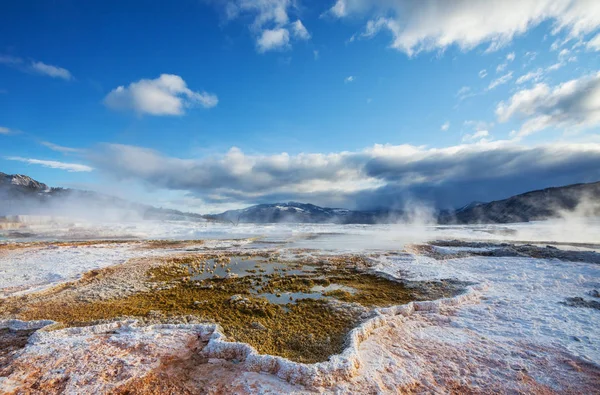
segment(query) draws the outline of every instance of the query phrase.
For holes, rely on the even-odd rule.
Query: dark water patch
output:
[[[579,297],[573,297],[569,298],[566,298],[564,302],[560,302],[563,304],[571,307],[590,308],[598,310],[600,310],[600,302],[595,300],[587,300],[583,298]]]

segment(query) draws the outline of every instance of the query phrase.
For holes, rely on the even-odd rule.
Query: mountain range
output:
[[[366,211],[322,207],[311,204],[294,202],[255,205],[244,209],[227,211],[219,214],[205,215],[155,207],[131,202],[123,199],[95,192],[73,189],[53,188],[24,175],[10,175],[0,172],[0,216],[17,215],[50,215],[72,217],[91,217],[104,220],[133,220],[138,219],[204,221],[212,221],[232,223],[272,223],[276,222],[297,223],[323,223],[358,224],[391,223],[411,218],[412,213],[399,210],[386,209]],[[473,202],[455,210],[432,211],[429,219],[442,224],[505,223],[539,220],[560,216],[562,212],[578,211],[582,214],[600,216],[600,182],[582,184],[576,184],[533,191],[492,202]]]

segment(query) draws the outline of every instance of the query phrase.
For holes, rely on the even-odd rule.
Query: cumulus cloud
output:
[[[289,31],[283,28],[273,29],[274,30],[267,29],[263,31],[261,35],[257,40],[257,47],[259,52],[263,53],[267,51],[274,50],[279,50],[287,48],[289,45]]]
[[[0,55],[0,64],[4,64],[25,72],[34,73],[60,79],[69,80],[74,79],[70,71],[64,68],[44,63],[40,61],[30,60],[32,61],[27,61],[21,58],[7,55]]]
[[[108,107],[115,110],[131,110],[139,114],[162,115],[181,115],[185,113],[185,109],[200,105],[207,109],[217,105],[218,99],[216,95],[205,92],[196,92],[189,89],[186,83],[180,76],[167,74],[163,74],[154,80],[144,79],[131,83],[128,87],[120,86],[112,90],[104,99],[104,104]]]
[[[452,45],[456,45],[463,50],[469,50],[483,44],[487,45],[487,50],[495,50],[508,44],[512,39],[545,21],[552,22],[552,34],[565,33],[568,39],[592,32],[600,25],[600,3],[594,0],[522,0],[508,2],[504,0],[473,1],[467,0],[435,0],[423,1],[401,0],[336,0],[329,11],[330,15],[340,18],[355,16],[364,16],[368,19],[363,37],[371,37],[384,30],[393,36],[391,46],[411,56],[423,51],[442,50]]]
[[[285,153],[273,155],[248,155],[234,147],[224,155],[194,159],[187,159],[164,156],[158,152],[140,147],[120,145],[106,145],[97,150],[90,150],[88,155],[95,167],[122,179],[143,181],[155,187],[184,191],[212,203],[228,203],[237,202],[243,204],[287,200],[308,201],[318,204],[365,208],[395,204],[408,197],[429,199],[439,206],[454,206],[473,200],[490,200],[539,187],[600,179],[600,144],[551,144],[529,147],[506,141],[480,142],[442,148],[431,148],[408,145],[376,145],[361,151],[289,155]]]
[[[312,37],[300,19],[290,23],[290,14],[297,10],[296,1],[292,0],[235,0],[226,3],[225,10],[227,18],[231,20],[239,18],[246,15],[254,18],[249,28],[255,37],[257,50],[261,53],[274,50],[280,50],[291,47],[290,40],[291,35],[298,40],[307,40]]]
[[[540,83],[529,89],[525,89],[516,93],[506,102],[500,102],[496,109],[496,114],[500,122],[506,122],[512,118],[517,117],[524,121],[520,131],[516,132],[517,136],[522,137],[552,127],[574,130],[589,128],[600,124],[600,72],[568,81],[552,87],[544,83]]]
[[[10,156],[3,158],[7,160],[18,161],[30,164],[40,165],[44,167],[65,170],[69,172],[89,172],[93,170],[93,168],[89,166],[80,164],[60,162],[58,161],[41,160],[30,158],[26,158],[15,156]]]
[[[487,90],[491,90],[497,87],[498,86],[505,84],[512,79],[512,75],[513,75],[512,71],[511,71],[492,81],[490,83],[488,86]]]

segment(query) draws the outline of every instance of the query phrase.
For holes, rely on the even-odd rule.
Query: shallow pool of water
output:
[[[240,277],[254,275],[269,275],[275,273],[279,273],[283,275],[301,275],[314,272],[314,268],[310,266],[272,262],[262,259],[249,259],[242,257],[231,257],[231,261],[223,265],[218,263],[214,259],[207,260],[205,267],[198,270],[190,268],[191,280],[201,280],[213,278],[236,276]]]

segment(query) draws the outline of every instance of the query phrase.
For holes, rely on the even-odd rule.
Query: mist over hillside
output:
[[[473,202],[455,210],[438,211],[433,208],[413,203],[401,209],[385,209],[366,211],[322,207],[311,204],[294,202],[262,204],[212,215],[204,215],[154,207],[95,192],[74,189],[54,188],[24,175],[10,175],[0,172],[0,216],[34,215],[73,218],[101,221],[125,221],[158,220],[216,221],[236,224],[241,223],[325,223],[348,224],[372,224],[423,221],[431,223],[451,224],[498,223],[525,222],[561,217],[570,212],[585,216],[600,216],[600,182],[585,184],[577,184],[528,192],[505,199],[491,202]]]
[[[439,223],[457,223],[461,224],[484,223],[501,223],[524,222],[560,217],[568,213],[578,214],[584,216],[600,216],[600,182],[585,184],[576,184],[533,191],[511,197],[506,199],[485,203],[476,202],[456,211],[441,213],[438,219]]]
[[[90,191],[51,187],[24,175],[10,175],[0,172],[0,216],[45,216],[83,219],[94,221],[137,221],[149,219],[205,221],[201,215],[193,213],[184,213],[180,211],[158,208],[152,206],[132,202],[112,196]]]
[[[273,223],[277,222],[300,223],[376,224],[380,223],[415,222],[424,222],[446,224],[505,223],[518,222],[526,222],[561,217],[567,214],[577,214],[587,216],[600,216],[600,182],[586,184],[577,184],[528,192],[505,199],[487,203],[481,202],[473,202],[455,210],[438,211],[431,207],[412,202],[400,210],[396,209],[365,211],[357,211],[338,208],[326,208],[313,205],[294,202],[255,205],[241,210],[231,210],[220,214],[208,216],[216,220],[227,221],[234,223]]]

